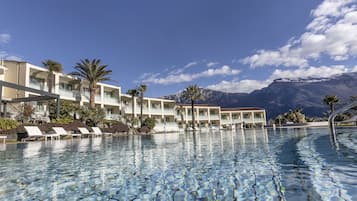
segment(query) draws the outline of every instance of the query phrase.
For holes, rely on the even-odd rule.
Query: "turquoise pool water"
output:
[[[339,131],[338,142],[338,150],[331,145],[327,129],[294,129],[270,130],[258,129],[258,130],[207,132],[196,133],[164,134],[152,136],[110,137],[68,141],[40,142],[12,145],[0,145],[0,200],[300,200],[357,200],[357,130],[344,129]]]

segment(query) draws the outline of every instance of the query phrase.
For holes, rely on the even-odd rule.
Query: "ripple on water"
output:
[[[324,167],[316,166],[317,162],[326,163],[321,159],[306,162],[314,168],[303,167],[298,164],[280,164],[277,159],[280,154],[291,154],[281,152],[281,147],[287,140],[301,136],[303,134],[286,135],[282,133],[269,133],[265,130],[249,130],[245,132],[240,131],[234,132],[224,131],[220,132],[191,134],[170,134],[140,137],[140,136],[86,139],[69,141],[29,143],[19,147],[0,152],[0,173],[7,176],[0,178],[0,200],[13,200],[32,199],[36,200],[53,199],[69,199],[130,200],[224,200],[280,200],[289,199],[285,194],[286,189],[291,190],[298,187],[300,181],[313,180],[317,175],[321,182],[328,182],[319,177]],[[344,179],[355,178],[355,166],[349,166],[339,170],[349,172]],[[308,152],[301,152],[303,157],[317,157],[313,151],[303,146]],[[338,186],[338,182],[327,188],[319,191],[324,192],[334,187]],[[285,180],[296,180],[286,185]],[[339,172],[330,167],[331,172]]]

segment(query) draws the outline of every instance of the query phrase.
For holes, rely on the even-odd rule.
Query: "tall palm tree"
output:
[[[144,84],[140,84],[137,90],[138,90],[140,97],[140,126],[142,126],[143,122],[143,102],[144,102],[143,100],[145,91],[147,90],[147,86]]]
[[[327,95],[323,98],[323,102],[330,107],[330,112],[332,113],[334,112],[334,108],[335,104],[339,102],[339,98],[338,100],[337,96],[333,95]]]
[[[51,93],[55,83],[54,82],[54,72],[62,72],[62,65],[58,62],[51,60],[48,59],[48,60],[43,61],[42,63],[45,68],[47,68],[48,71],[47,78],[48,92]]]
[[[132,128],[134,125],[135,109],[135,103],[134,105],[135,97],[139,95],[139,93],[137,89],[129,89],[127,92],[127,94],[131,95],[132,101],[132,120],[131,124],[132,122]]]
[[[99,82],[108,81],[110,80],[109,76],[112,72],[112,70],[107,70],[107,65],[102,65],[100,59],[94,59],[90,61],[89,59],[84,59],[77,63],[75,67],[73,68],[77,71],[70,73],[70,74],[77,77],[87,81],[89,82],[89,87],[90,97],[89,102],[90,108],[94,109],[95,107],[95,96],[97,88],[97,83]]]
[[[183,92],[183,98],[191,103],[191,107],[192,123],[192,129],[195,130],[195,120],[194,107],[194,103],[199,100],[203,100],[204,98],[201,92],[201,91],[197,85],[189,85]]]

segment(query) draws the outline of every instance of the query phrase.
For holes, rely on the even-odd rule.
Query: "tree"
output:
[[[204,98],[198,86],[196,85],[189,85],[183,92],[183,98],[191,103],[191,107],[192,123],[192,129],[195,130],[195,120],[194,107],[194,103],[199,100],[203,100]]]
[[[62,65],[58,62],[51,60],[46,60],[41,63],[45,66],[44,67],[48,70],[47,78],[48,92],[51,93],[52,93],[52,90],[55,84],[54,82],[55,78],[54,76],[54,72],[62,72]]]
[[[139,92],[140,98],[140,126],[144,125],[143,124],[143,107],[144,99],[143,101],[144,97],[144,93],[147,89],[147,86],[144,84],[140,84],[140,85],[137,90]]]
[[[97,83],[99,82],[108,81],[111,79],[108,77],[112,72],[112,70],[107,70],[107,65],[102,65],[100,59],[94,59],[90,61],[89,59],[84,59],[77,63],[75,67],[74,67],[76,71],[71,73],[70,74],[77,77],[87,81],[89,82],[89,91],[90,95],[89,104],[91,109],[95,109],[95,96],[97,88]]]
[[[334,111],[334,108],[335,104],[339,102],[339,98],[338,100],[337,96],[333,95],[327,95],[323,98],[323,102],[330,107],[330,113],[331,115]]]
[[[139,95],[139,93],[137,89],[129,89],[127,92],[128,95],[131,95],[132,101],[132,117],[131,122],[133,128],[134,125],[135,111],[135,107],[134,100],[135,102],[135,97]]]

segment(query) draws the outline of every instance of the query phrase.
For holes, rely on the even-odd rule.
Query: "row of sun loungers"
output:
[[[29,139],[40,138],[40,137],[45,139],[47,141],[50,137],[50,140],[56,139],[60,139],[62,135],[63,136],[70,136],[71,138],[76,137],[80,137],[78,138],[85,137],[94,137],[107,135],[111,135],[111,133],[103,133],[99,127],[92,127],[93,131],[94,132],[90,132],[87,128],[83,127],[79,127],[78,129],[81,133],[70,133],[66,131],[63,127],[54,127],[52,128],[55,133],[51,134],[45,134],[36,126],[24,126],[25,129],[28,135],[28,137],[27,138],[23,138],[22,141],[25,141]]]

